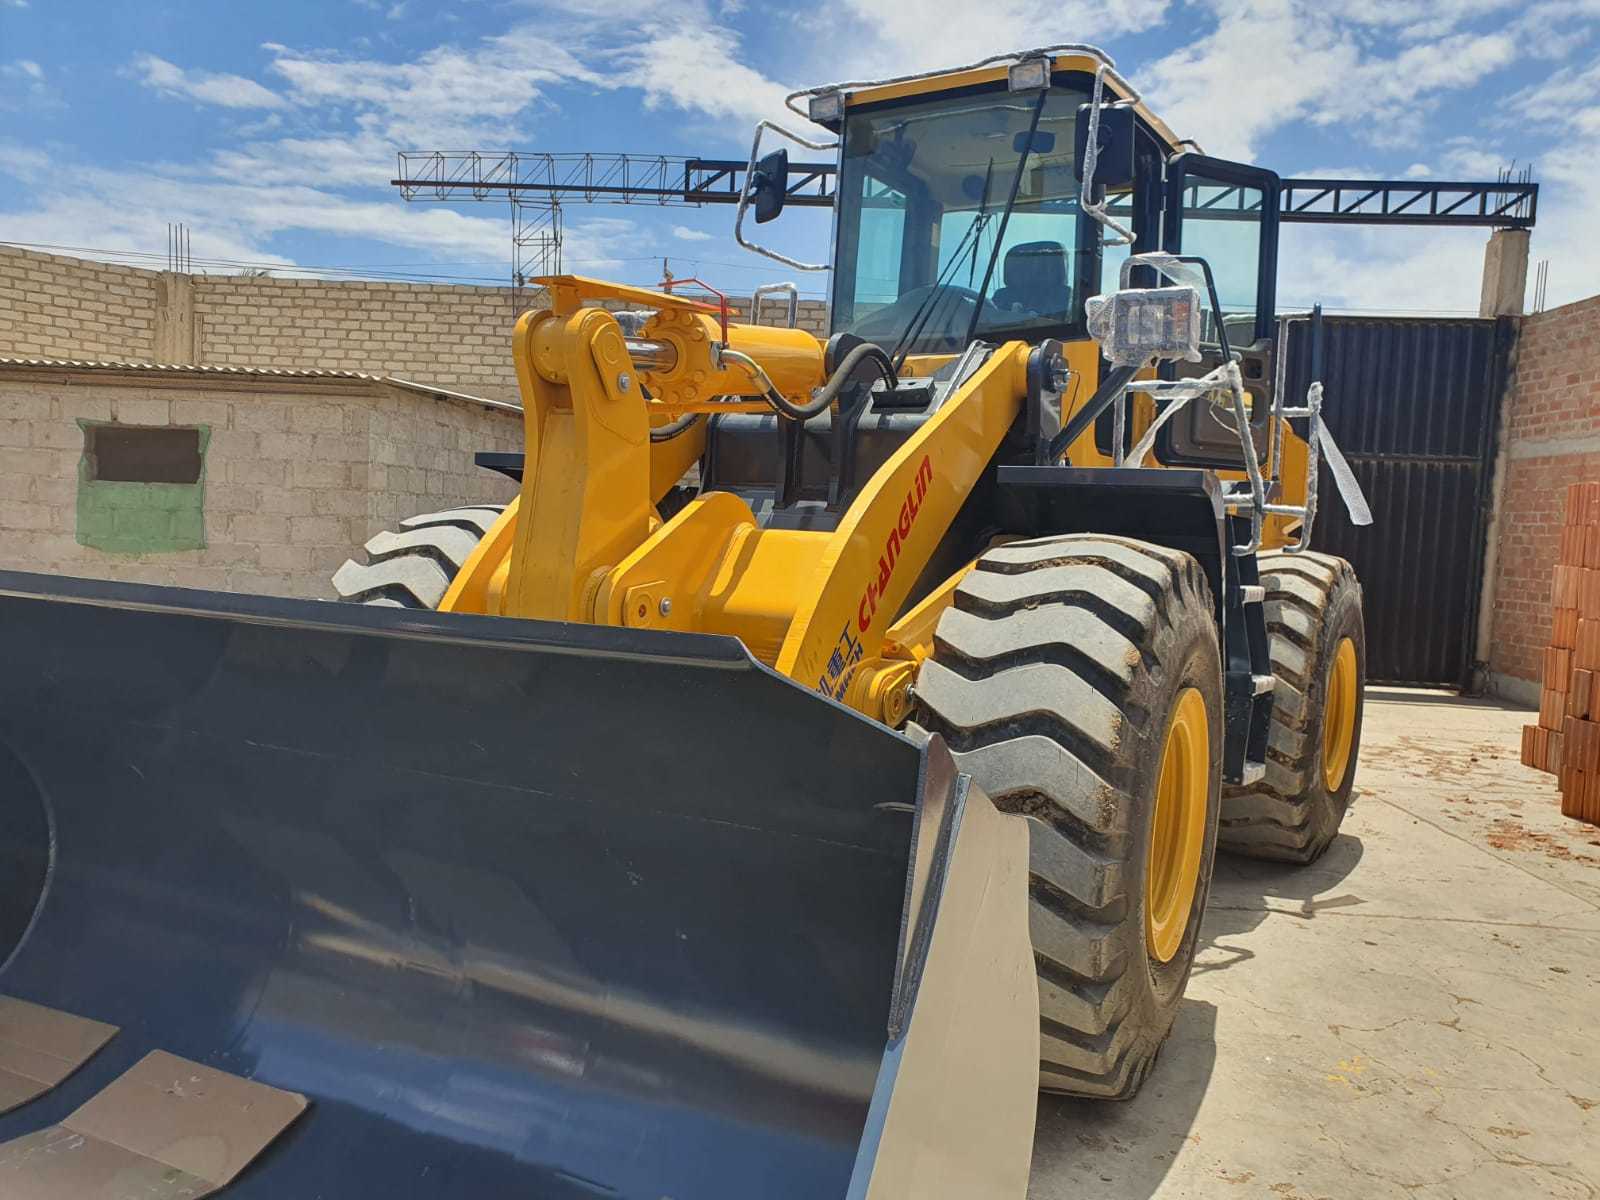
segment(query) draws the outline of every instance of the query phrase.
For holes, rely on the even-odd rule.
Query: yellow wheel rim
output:
[[[1187,688],[1178,696],[1168,724],[1156,794],[1145,882],[1145,917],[1147,949],[1151,958],[1160,963],[1172,961],[1182,943],[1192,911],[1203,851],[1210,789],[1210,746],[1208,716],[1204,700],[1197,688]]]
[[[1358,693],[1356,652],[1353,640],[1347,637],[1341,640],[1335,653],[1328,680],[1323,722],[1322,771],[1325,788],[1330,793],[1338,792],[1345,779],[1353,750]]]

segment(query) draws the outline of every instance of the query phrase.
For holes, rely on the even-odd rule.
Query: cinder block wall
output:
[[[397,376],[499,400],[518,400],[510,343],[515,318],[511,292],[505,288],[356,281],[348,282],[217,275],[176,276],[0,246],[0,356],[171,362],[220,366],[346,369]],[[807,300],[801,304],[799,325],[821,335],[826,325],[826,304]],[[776,298],[763,303],[763,323],[779,323],[786,306]],[[748,301],[735,304],[740,317],[747,315]]]
[[[0,246],[0,356],[151,361],[154,353],[159,273]]]
[[[1600,480],[1600,300],[1599,296],[1525,318],[1521,323],[1513,373],[1503,411],[1500,496],[1497,512],[1489,665],[1492,687],[1519,698],[1536,696],[1542,650],[1549,640],[1552,613],[1551,579],[1558,552],[1566,485],[1582,480]],[[1515,681],[1527,681],[1529,688],[1518,688]]]
[[[516,493],[512,481],[472,465],[474,450],[520,450],[523,440],[521,415],[354,381],[345,388],[281,385],[155,386],[49,377],[43,373],[0,379],[0,566],[88,577],[301,597],[333,597],[328,578],[368,537],[407,515],[468,503],[504,503]],[[204,549],[141,554],[105,552],[80,542],[78,507],[83,441],[80,421],[203,426],[210,430],[203,479]]]

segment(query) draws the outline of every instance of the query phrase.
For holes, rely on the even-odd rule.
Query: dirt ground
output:
[[[1441,693],[1370,688],[1356,798],[1339,839],[1317,865],[1297,870],[1220,858],[1200,953],[1175,1030],[1139,1099],[1119,1106],[1046,1098],[1040,1102],[1030,1195],[1035,1200],[1144,1200],[1149,1197],[1290,1200],[1479,1200],[1527,1197],[1600,1198],[1600,830],[1561,817],[1553,779],[1517,762],[1522,710]]]

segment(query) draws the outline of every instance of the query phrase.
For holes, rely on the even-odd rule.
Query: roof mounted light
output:
[[[1008,70],[1008,89],[1013,92],[1036,90],[1050,86],[1050,60],[1046,57],[1031,57],[1012,64]]]
[[[828,125],[842,120],[844,109],[844,99],[842,91],[832,90],[812,95],[809,100],[809,119],[818,124]]]

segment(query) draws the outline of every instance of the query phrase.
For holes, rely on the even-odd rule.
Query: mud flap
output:
[[[977,1195],[1021,1195],[1033,1109],[1037,1002],[1025,936],[1026,837],[954,772],[941,745],[919,746],[764,669],[732,640],[272,599],[0,573],[0,993],[120,1027],[116,1037],[58,1088],[0,1117],[0,1142],[56,1124],[152,1050],[306,1096],[307,1113],[226,1190],[227,1197],[810,1197],[903,1195],[929,1150],[966,1162]],[[1004,1132],[992,1141],[963,1081],[979,1069],[1003,1094]],[[974,1038],[976,1014],[993,1006],[1025,1034]],[[955,969],[966,953],[990,956],[982,973]],[[952,1150],[951,1125],[981,1135]]]

